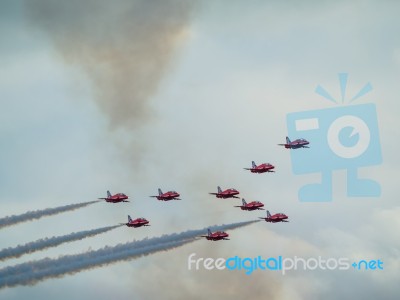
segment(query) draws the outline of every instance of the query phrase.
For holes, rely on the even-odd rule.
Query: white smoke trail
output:
[[[67,274],[73,274],[81,271],[98,267],[121,261],[137,258],[157,252],[169,250],[194,241],[199,239],[199,235],[206,233],[207,228],[199,230],[191,230],[180,233],[171,234],[122,244],[112,247],[107,246],[98,250],[90,251],[80,254],[63,256],[59,258],[55,259],[46,258],[41,260],[24,263],[10,267],[0,269],[0,288],[11,287],[19,285],[32,285],[49,278],[61,277]],[[232,229],[249,225],[259,221],[250,221],[209,227],[212,230],[225,230]]]
[[[48,216],[54,215],[65,212],[74,210],[85,207],[92,204],[99,202],[101,200],[95,200],[97,201],[92,201],[74,204],[67,205],[53,208],[48,208],[43,210],[29,211],[23,214],[19,215],[6,216],[6,217],[0,219],[0,228],[11,226],[19,223],[33,220]]]
[[[0,250],[0,261],[5,260],[11,258],[15,258],[38,251],[57,246],[64,243],[80,240],[100,234],[115,229],[124,225],[117,225],[115,226],[111,226],[99,228],[96,229],[77,232],[74,232],[66,235],[40,239],[35,241],[31,242],[11,248],[11,247]]]

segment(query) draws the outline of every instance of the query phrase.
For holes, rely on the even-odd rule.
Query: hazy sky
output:
[[[86,298],[193,299],[339,299],[396,299],[400,274],[400,207],[398,203],[398,153],[400,133],[397,129],[399,112],[400,45],[398,13],[400,6],[396,1],[315,1],[275,3],[271,1],[80,1],[58,2],[36,0],[32,1],[3,1],[0,5],[0,109],[2,148],[0,159],[1,217],[33,210],[93,200],[105,196],[106,190],[128,193],[133,202],[115,205],[100,203],[75,211],[2,229],[0,233],[0,249],[48,237],[126,222],[127,216],[148,218],[153,226],[137,229],[123,227],[95,237],[0,263],[2,267],[41,258],[77,253],[142,238],[218,224],[256,219],[265,212],[244,212],[234,208],[241,200],[217,200],[209,195],[217,186],[238,188],[245,199],[262,201],[270,211],[288,213],[291,223],[280,224],[259,223],[231,232],[231,241],[212,243],[202,240],[171,251],[39,283],[35,286],[0,289],[0,299]],[[330,203],[299,203],[296,192],[302,185],[319,181],[319,174],[301,176],[292,174],[289,151],[275,145],[285,141],[287,113],[336,106],[313,92],[320,83],[336,97],[340,95],[337,73],[349,72],[348,93],[353,94],[368,81],[374,89],[356,103],[376,103],[383,159],[382,165],[360,169],[361,176],[377,180],[382,186],[380,198],[347,198],[346,193],[346,171],[334,172],[334,200]],[[194,251],[199,257],[262,256],[327,256],[384,260],[385,270],[378,272],[345,272],[297,271],[287,275],[258,271],[249,276],[241,272],[217,271],[187,271],[187,256]],[[182,201],[162,203],[148,197],[159,189],[181,191]],[[243,171],[252,161],[276,164],[276,173],[257,175]]]

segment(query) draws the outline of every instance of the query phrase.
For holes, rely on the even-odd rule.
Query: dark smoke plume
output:
[[[119,0],[115,1],[99,0],[72,0],[66,1],[32,0],[26,2],[26,12],[33,25],[48,34],[58,50],[68,63],[74,64],[80,67],[86,72],[93,83],[95,99],[102,111],[109,117],[111,126],[115,128],[120,127],[130,129],[143,122],[149,115],[148,99],[154,95],[162,78],[168,70],[177,48],[187,35],[190,16],[193,9],[194,1],[172,0]]]

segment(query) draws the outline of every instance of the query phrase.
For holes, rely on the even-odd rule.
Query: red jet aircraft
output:
[[[159,195],[157,196],[151,196],[149,197],[154,197],[161,201],[178,200],[182,200],[179,198],[177,198],[181,195],[175,191],[169,191],[165,193],[164,194],[160,188],[158,189]]]
[[[293,149],[304,148],[308,148],[310,147],[306,145],[309,145],[310,143],[310,142],[304,139],[297,139],[293,141],[289,141],[291,140],[287,137],[286,138],[286,144],[277,144],[283,146],[287,149]]]
[[[263,219],[267,222],[275,223],[280,222],[290,222],[286,219],[288,219],[288,216],[282,213],[278,213],[273,215],[272,216],[268,210],[267,211],[267,218],[261,217],[258,218]]]
[[[230,198],[238,198],[239,200],[239,197],[235,196],[239,194],[239,191],[235,189],[231,188],[224,191],[223,192],[219,186],[217,187],[218,191],[217,193],[210,193],[208,194],[214,195],[218,198],[225,198],[223,199]]]
[[[143,226],[151,226],[147,224],[149,224],[149,221],[144,218],[138,218],[134,220],[128,215],[128,223],[121,223],[121,225],[125,225],[129,227],[133,227],[135,228]]]
[[[122,193],[118,193],[114,195],[111,195],[110,191],[107,191],[107,197],[105,198],[97,198],[99,199],[106,200],[104,201],[113,203],[126,202],[130,202],[126,199],[130,198],[128,196]]]
[[[218,231],[213,233],[212,233],[210,229],[208,229],[208,235],[204,236],[202,236],[200,237],[204,237],[208,240],[214,241],[223,240],[230,240],[227,237],[230,235],[225,232]]]
[[[239,206],[234,206],[236,207],[240,207],[242,211],[243,210],[251,211],[256,210],[263,210],[264,204],[258,201],[254,201],[249,203],[246,203],[245,199],[242,198],[242,201],[243,205]]]
[[[268,163],[264,163],[257,166],[253,160],[252,163],[252,168],[244,168],[245,170],[249,170],[253,173],[259,173],[272,172],[276,172],[272,170],[276,167]]]

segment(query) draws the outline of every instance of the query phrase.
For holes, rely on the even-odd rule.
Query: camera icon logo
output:
[[[291,113],[287,114],[286,120],[289,137],[307,139],[310,143],[309,148],[303,149],[291,150],[292,169],[294,174],[321,173],[321,183],[308,184],[299,190],[299,200],[317,202],[332,201],[332,174],[333,170],[347,169],[347,196],[352,197],[378,197],[381,193],[380,184],[370,179],[358,179],[358,168],[381,164],[382,160],[377,116],[375,103],[368,104],[346,105],[325,109]],[[349,101],[351,102],[371,91],[373,87],[368,83]],[[339,77],[343,103],[347,79],[347,74],[341,73]],[[319,85],[315,91],[332,102],[337,102]]]

